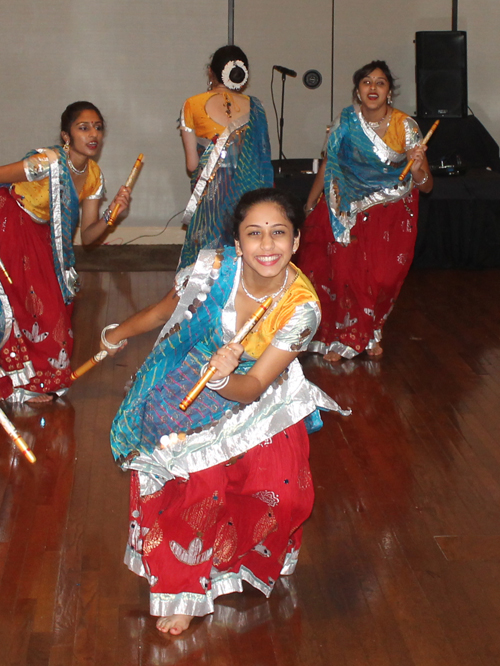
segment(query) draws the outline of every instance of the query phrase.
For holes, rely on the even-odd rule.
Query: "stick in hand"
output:
[[[78,368],[72,372],[70,376],[73,381],[80,377],[95,366],[97,364],[106,358],[108,354],[107,350],[102,350],[96,354]]]
[[[440,122],[439,118],[434,123],[424,138],[421,145],[426,145],[429,140],[433,134]],[[411,159],[408,163],[399,177],[399,181],[403,181],[410,170],[415,160]]]
[[[140,154],[137,159],[127,180],[125,186],[132,189],[134,185],[138,175],[142,167],[144,156],[143,154]],[[112,226],[115,222],[118,215],[120,205],[116,204],[113,209],[109,218],[108,223],[107,221],[108,226]]]
[[[240,343],[257,323],[265,313],[272,303],[272,297],[270,296],[261,304],[257,310],[247,321],[228,344],[236,343]],[[217,370],[211,365],[204,374],[182,401],[179,406],[182,411],[186,411],[187,409],[194,401],[205,387]]]

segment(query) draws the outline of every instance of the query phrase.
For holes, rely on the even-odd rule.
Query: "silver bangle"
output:
[[[112,213],[111,206],[108,206],[104,212],[102,216],[102,218],[108,226],[113,226],[113,225],[109,223],[110,218]]]
[[[428,180],[429,179],[429,175],[425,170],[424,173],[424,179],[423,177],[422,181],[418,182],[414,179],[413,181],[415,186],[419,187],[420,186],[424,185]]]
[[[107,349],[112,350],[118,349],[128,340],[124,339],[119,342],[120,343],[114,344],[109,342],[106,338],[106,331],[116,328],[120,325],[118,324],[112,324],[107,326],[102,330],[101,335],[101,342]]]
[[[224,388],[229,383],[230,375],[227,376],[218,380],[212,381],[207,382],[206,386],[212,390],[218,390]],[[204,375],[208,368],[209,364],[208,362],[203,365],[200,371],[200,376]]]

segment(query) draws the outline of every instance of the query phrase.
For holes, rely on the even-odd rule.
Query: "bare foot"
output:
[[[45,404],[53,401],[55,397],[51,394],[42,393],[34,397],[29,398],[25,402],[29,404]]]
[[[383,349],[379,343],[378,342],[371,348],[366,350],[368,355],[371,357],[378,357],[382,355],[383,353]]]
[[[156,626],[158,630],[164,633],[169,633],[173,635],[179,635],[188,628],[193,617],[188,615],[175,614],[173,615],[164,617],[160,617],[157,621]]]
[[[335,352],[331,351],[326,354],[323,357],[324,360],[331,363],[335,363],[341,360],[343,356]]]

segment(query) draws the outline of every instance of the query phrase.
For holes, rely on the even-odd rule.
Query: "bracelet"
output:
[[[306,208],[306,205],[304,205],[303,209],[306,214],[312,212],[315,208],[315,206],[314,206],[310,208]]]
[[[423,177],[422,181],[418,182],[414,179],[413,181],[415,186],[419,187],[420,186],[424,185],[428,180],[429,179],[429,175],[425,170],[424,173],[424,179]]]
[[[113,226],[114,223],[110,222],[111,215],[112,213],[111,206],[108,206],[104,213],[103,212],[102,218],[105,222],[107,226]]]
[[[212,381],[207,382],[206,386],[212,390],[218,390],[224,388],[229,383],[230,375],[227,376],[218,380]],[[200,371],[200,376],[204,375],[208,368],[209,364],[207,361]]]
[[[119,343],[115,344],[109,342],[106,338],[106,331],[116,328],[120,325],[118,324],[112,324],[107,326],[102,330],[101,335],[101,342],[107,349],[112,350],[118,349],[128,340],[123,338]]]

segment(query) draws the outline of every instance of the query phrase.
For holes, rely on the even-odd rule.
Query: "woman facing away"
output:
[[[372,357],[381,357],[382,328],[393,307],[412,262],[416,237],[419,192],[430,192],[433,184],[419,127],[412,118],[392,106],[395,84],[393,76],[385,61],[372,61],[354,73],[353,105],[344,109],[331,128],[326,155],[306,204],[307,219],[297,263],[312,282],[319,296],[322,307],[322,323],[308,350],[323,354],[326,361],[335,362],[343,358],[352,358],[365,350]],[[415,160],[403,183],[398,178],[409,160]]]
[[[185,102],[181,113],[180,128],[185,154],[187,171],[191,174],[192,194],[185,211],[182,222],[188,226],[178,268],[193,264],[201,248],[216,248],[233,243],[231,216],[238,201],[245,192],[261,187],[272,186],[274,181],[266,116],[261,103],[257,98],[243,94],[249,75],[249,63],[245,54],[238,46],[230,45],[219,48],[214,54],[208,69],[209,84],[207,92],[191,97]]]
[[[2,222],[0,229],[0,376],[9,376],[14,390],[9,400],[20,402],[26,400],[32,403],[46,402],[65,393],[70,385],[70,361],[73,344],[71,322],[72,302],[77,290],[77,276],[74,266],[73,239],[81,211],[81,235],[83,244],[92,243],[104,233],[114,204],[119,204],[121,212],[129,206],[129,189],[122,187],[103,215],[99,214],[100,201],[105,193],[103,174],[94,159],[101,149],[104,133],[104,121],[101,113],[92,103],[81,101],[68,106],[61,116],[61,135],[64,145],[32,151],[21,161],[0,167],[0,183],[11,183],[0,187],[0,207]]]
[[[305,379],[296,356],[308,347],[320,320],[317,297],[306,277],[289,261],[298,246],[303,211],[284,193],[269,187],[244,194],[234,213],[235,246],[201,251],[196,264],[178,272],[175,287],[163,300],[121,323],[104,328],[101,347],[113,355],[125,342],[125,338],[165,325],[114,420],[111,436],[113,455],[123,469],[131,469],[130,528],[125,560],[130,569],[150,581],[150,613],[158,617],[157,628],[164,633],[179,634],[188,627],[192,618],[212,613],[216,597],[241,590],[245,580],[269,597],[279,575],[290,575],[295,570],[301,539],[301,526],[312,510],[313,490],[308,460],[309,443],[304,420],[307,416],[317,426],[317,407],[340,412],[338,404]],[[262,319],[239,345],[230,340],[268,295],[274,300]],[[185,412],[178,407],[208,365],[217,369],[208,386]]]

